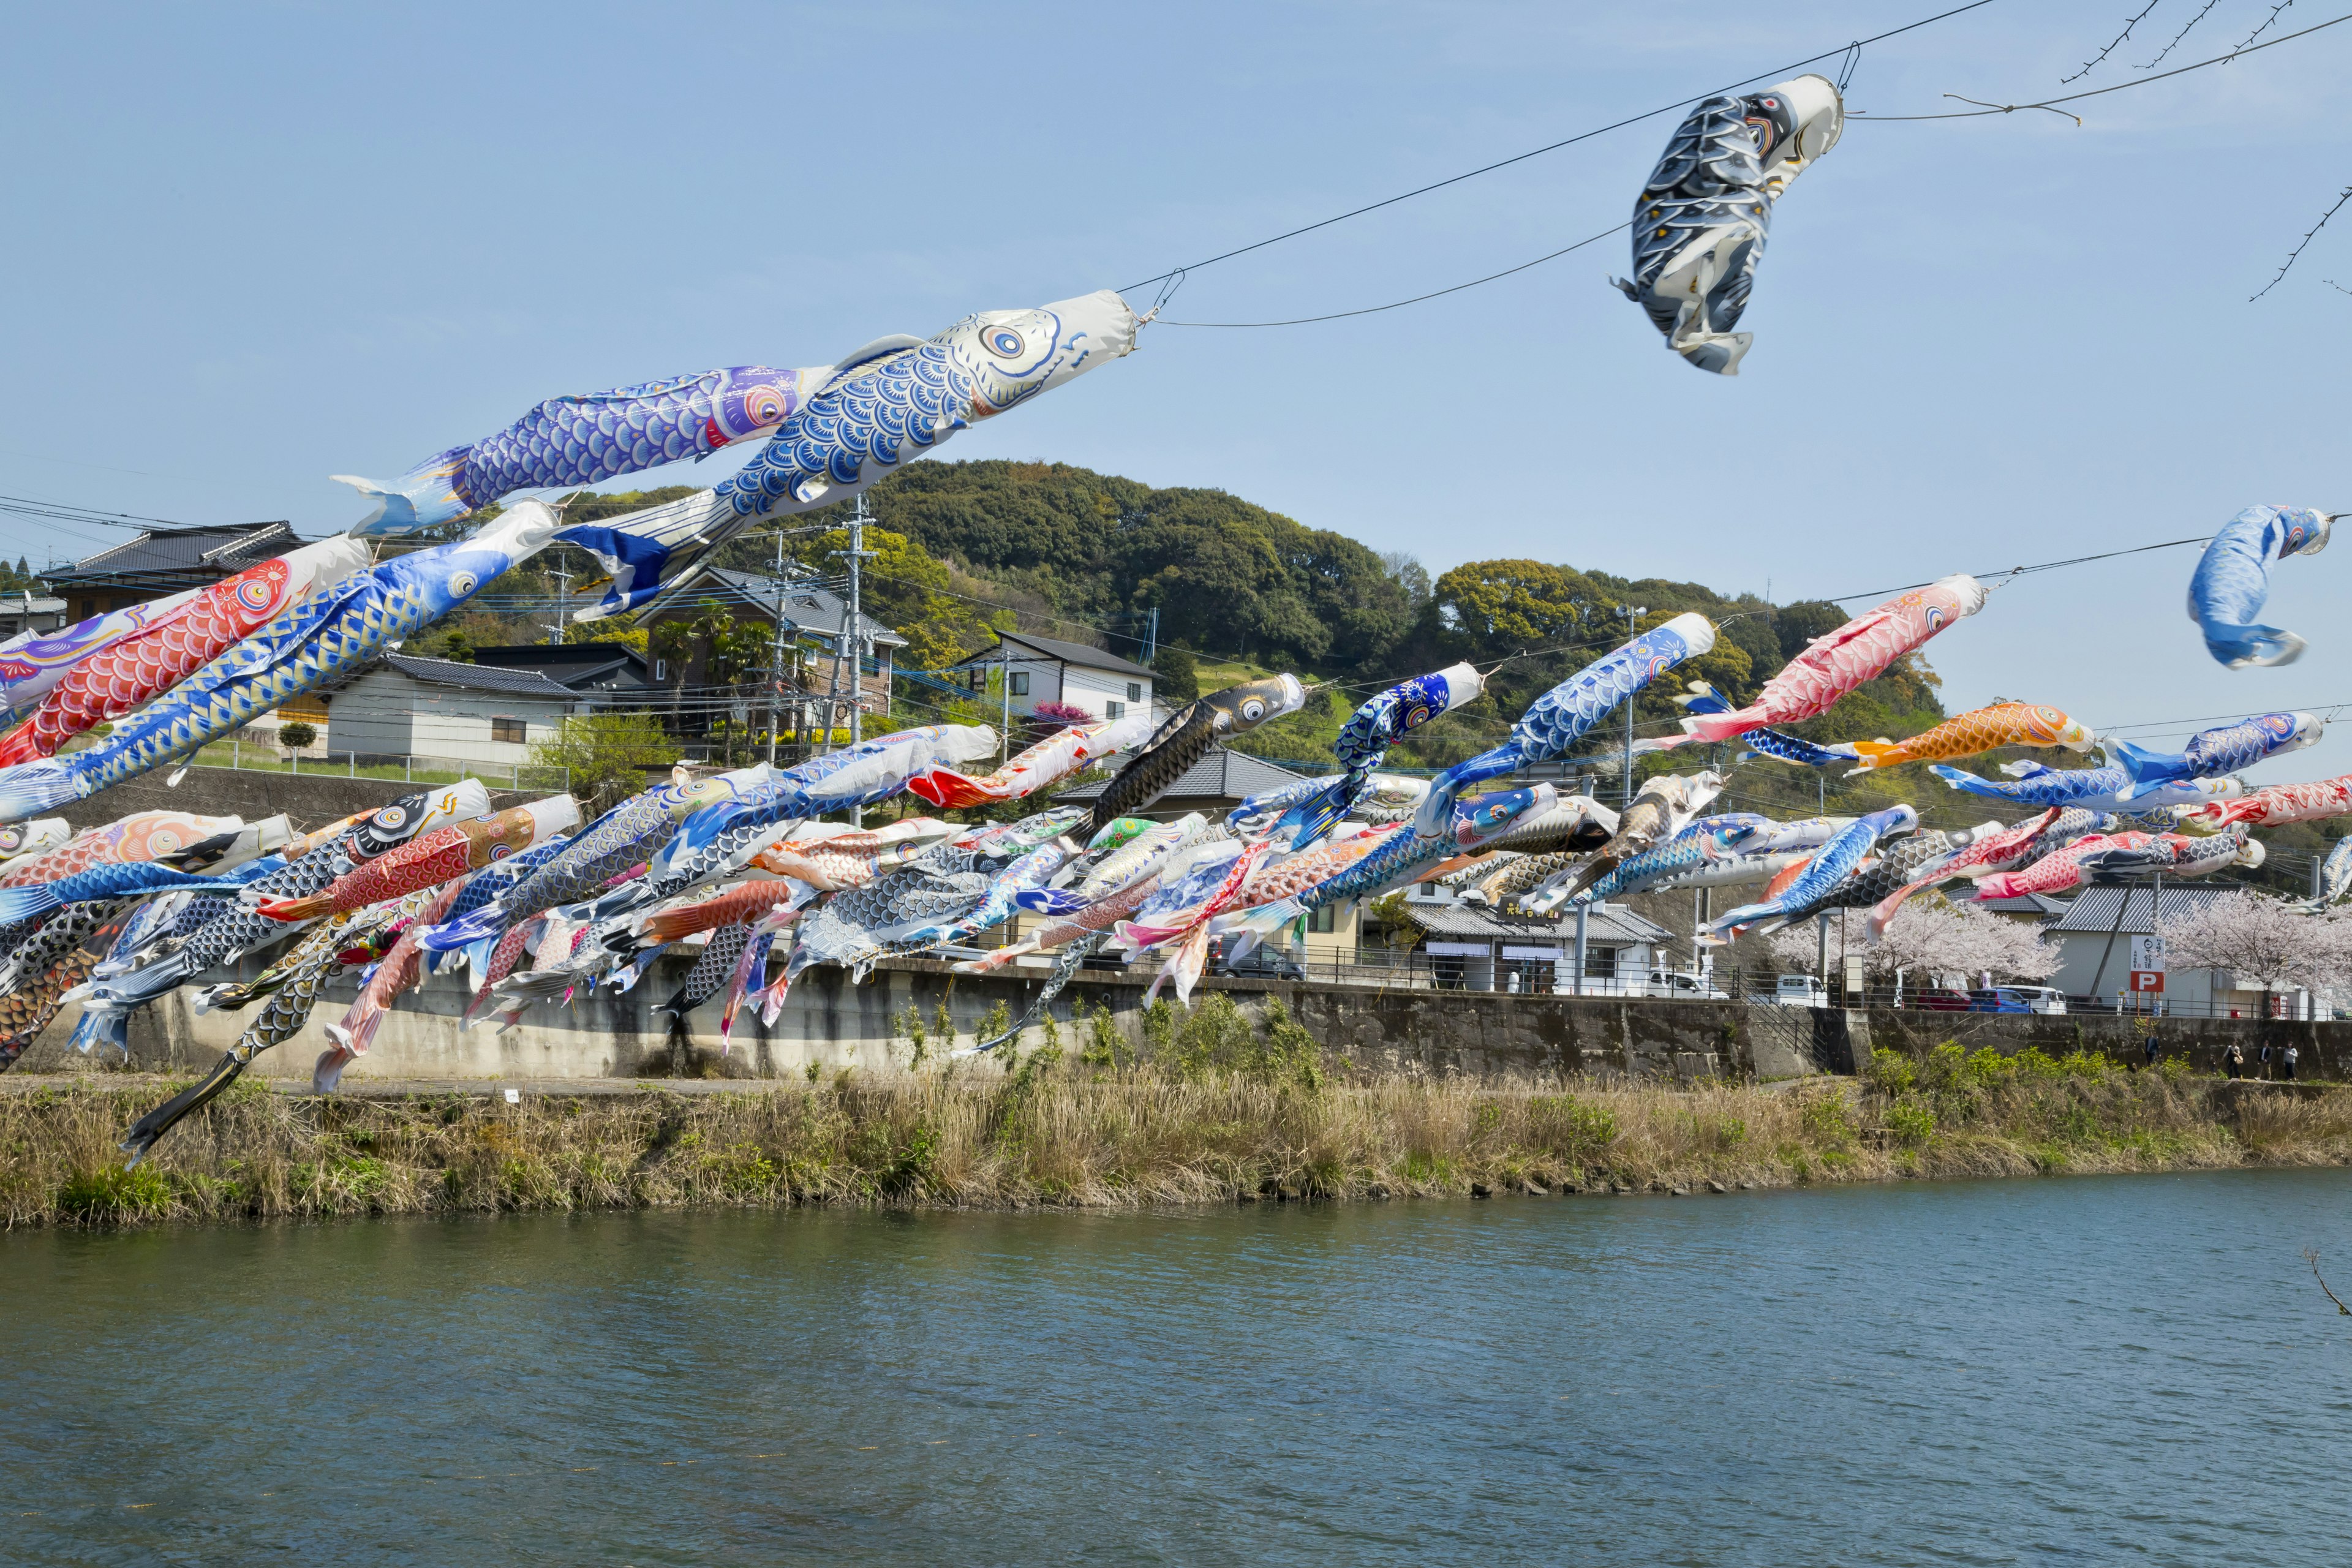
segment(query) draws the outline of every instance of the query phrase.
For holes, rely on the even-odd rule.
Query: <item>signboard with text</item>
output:
[[[2150,935],[2135,935],[2130,938],[2129,990],[2136,994],[2162,994],[2165,989],[2165,961],[2164,943],[2161,936]]]

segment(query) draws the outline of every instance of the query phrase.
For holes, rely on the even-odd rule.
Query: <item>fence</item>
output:
[[[515,790],[569,791],[571,778],[568,768],[523,763],[499,763],[436,755],[327,752],[313,756],[290,753],[267,742],[238,740],[207,745],[192,759],[194,765],[300,775],[320,774],[433,785],[473,778],[489,785]]]

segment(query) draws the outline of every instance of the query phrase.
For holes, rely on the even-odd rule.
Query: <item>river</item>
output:
[[[2338,1290],[2352,1293],[2352,1173],[2331,1171],[1927,1184],[1722,1196],[1286,1205],[1150,1214],[652,1214],[0,1236],[0,1561],[33,1563],[2326,1563],[2352,1552],[2352,1325],[2322,1297],[2300,1252],[2316,1245]]]

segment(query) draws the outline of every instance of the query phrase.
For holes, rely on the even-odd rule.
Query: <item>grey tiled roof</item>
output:
[[[2005,915],[2035,915],[2046,919],[2062,914],[2069,908],[2067,901],[2042,893],[2030,893],[2015,897],[1971,903],[1973,907]]]
[[[1187,771],[1150,809],[1162,813],[1186,801],[1238,799],[1293,783],[1307,776],[1252,756],[1214,745]],[[1089,783],[1058,795],[1057,800],[1080,804],[1094,800],[1108,784],[1107,779]]]
[[[698,564],[670,583],[637,614],[638,624],[645,625],[662,611],[684,611],[706,596],[738,605],[769,617],[775,615],[779,584],[773,577]],[[839,637],[847,621],[847,605],[845,597],[813,583],[789,582],[783,584],[783,615],[790,626],[821,636]],[[858,621],[868,643],[891,647],[905,646],[906,638],[862,610]]]
[[[1009,643],[1014,650],[1013,658],[1021,658],[1021,649],[1028,649],[1044,658],[1084,668],[1157,679],[1155,670],[1101,649],[1083,645],[1022,633],[999,634],[999,648]],[[1001,661],[1005,656],[996,648],[971,657],[954,668],[984,667]]]
[[[282,521],[212,528],[155,529],[46,576],[54,584],[174,574],[211,575],[236,573],[296,546],[299,542],[289,524]]]
[[[433,684],[566,702],[578,702],[581,694],[534,671],[396,654],[385,654],[383,664],[413,679]]]
[[[1457,904],[1408,904],[1404,907],[1407,918],[1430,935],[1445,939],[1541,940],[1548,945],[1563,939],[1571,942],[1576,930],[1573,915],[1553,921],[1507,918],[1481,907]],[[1655,944],[1672,939],[1670,931],[1620,906],[1603,903],[1590,907],[1587,923],[1587,942]]]
[[[2151,934],[2151,889],[2094,885],[2084,889],[2066,909],[2064,914],[2048,929],[2062,933],[2105,933],[2112,930],[2121,934]],[[2242,889],[2234,886],[2204,884],[2165,888],[2155,911],[2168,920],[2198,910],[2215,899]],[[2127,906],[2121,901],[2128,895]]]

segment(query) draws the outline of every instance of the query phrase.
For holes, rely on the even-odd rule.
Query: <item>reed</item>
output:
[[[818,1203],[939,1206],[1129,1206],[1289,1196],[1336,1199],[1575,1191],[1683,1191],[1879,1180],[2352,1162],[2352,1089],[2294,1095],[2194,1078],[2177,1066],[2130,1073],[2098,1057],[1969,1055],[1950,1045],[1916,1060],[1881,1054],[1870,1076],[1784,1086],[1495,1082],[1337,1074],[1297,1026],[1272,1011],[1260,1029],[1212,1005],[1145,1035],[1150,1054],[1139,1061],[1114,1030],[1085,1029],[1073,1049],[1053,1037],[1008,1063],[967,1060],[882,1077],[845,1072],[727,1092],[682,1094],[654,1081],[629,1096],[309,1098],[242,1084],[171,1133],[146,1164],[126,1171],[114,1146],[127,1125],[178,1086],[105,1078],[0,1097],[0,1224],[126,1225],[157,1221]]]

